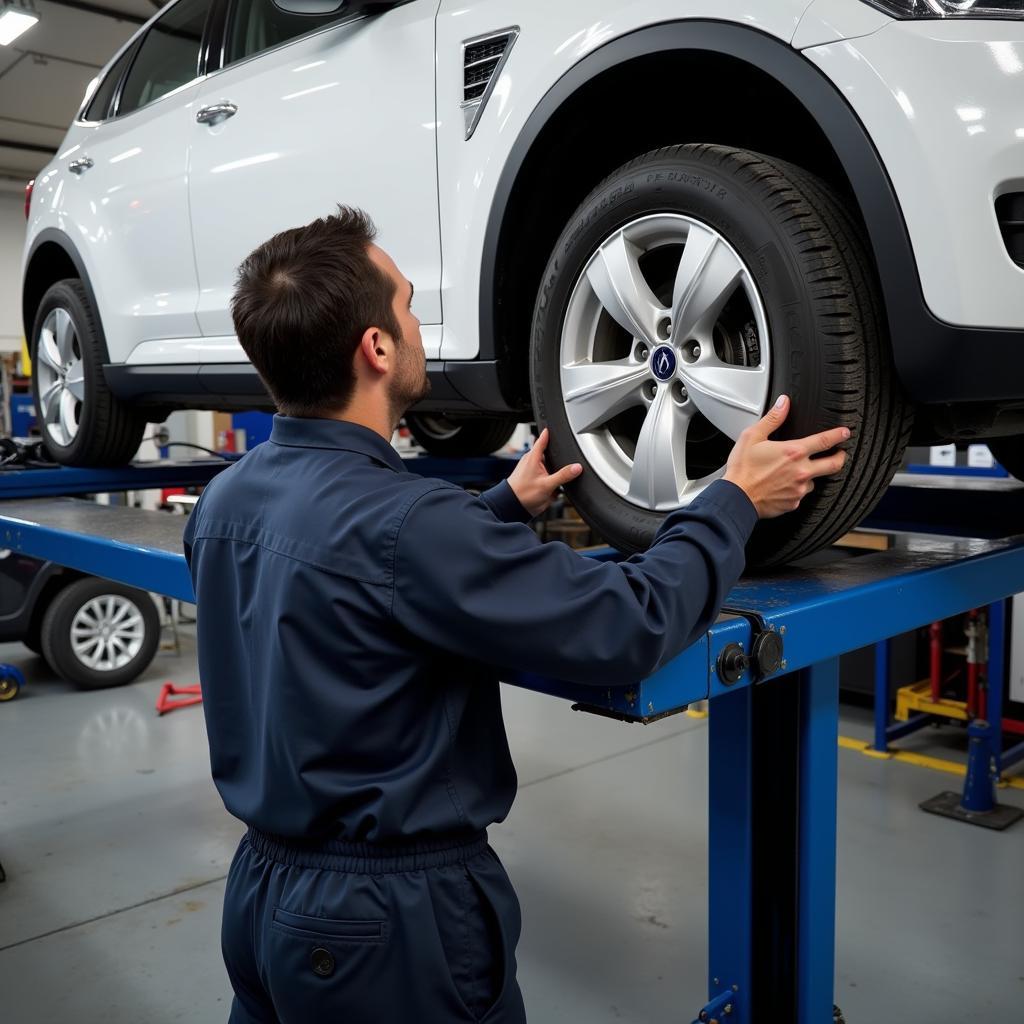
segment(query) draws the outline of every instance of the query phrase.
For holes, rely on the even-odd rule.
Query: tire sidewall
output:
[[[146,670],[154,658],[159,642],[160,626],[158,613],[150,595],[144,591],[116,583],[95,578],[76,580],[57,593],[44,614],[41,633],[44,656],[52,669],[64,678],[83,688],[96,689],[124,685],[134,680]],[[114,595],[132,601],[138,608],[144,623],[144,636],[138,653],[125,665],[115,670],[99,671],[91,668],[80,661],[72,649],[70,637],[72,623],[79,610],[92,599],[108,595]]]
[[[589,198],[560,237],[543,276],[534,315],[530,353],[532,395],[539,426],[549,427],[552,465],[586,461],[569,424],[562,397],[559,364],[562,325],[570,296],[582,271],[599,244],[618,229],[643,216],[656,213],[683,213],[713,227],[732,245],[750,271],[763,302],[769,326],[771,360],[769,405],[780,392],[791,395],[793,414],[776,437],[802,436],[824,428],[816,414],[822,405],[820,361],[814,348],[815,320],[806,285],[788,241],[762,200],[734,176],[684,155],[637,162],[611,178]],[[620,547],[634,551],[647,547],[664,516],[628,503],[589,470],[567,488],[572,499],[585,507],[596,528]]]

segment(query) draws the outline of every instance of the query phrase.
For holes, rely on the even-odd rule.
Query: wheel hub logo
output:
[[[660,346],[653,354],[651,360],[651,367],[654,374],[660,381],[667,381],[674,376],[676,369],[676,357],[674,352],[669,346]]]

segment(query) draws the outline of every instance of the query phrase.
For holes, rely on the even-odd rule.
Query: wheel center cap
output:
[[[652,372],[659,381],[668,381],[675,375],[677,363],[675,352],[670,346],[663,345],[656,348],[652,354],[650,363]]]

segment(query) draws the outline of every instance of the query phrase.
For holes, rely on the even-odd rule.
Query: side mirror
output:
[[[297,15],[324,16],[339,12],[346,4],[346,0],[273,0],[274,6],[287,13]]]

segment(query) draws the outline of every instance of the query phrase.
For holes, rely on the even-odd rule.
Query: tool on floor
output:
[[[13,665],[6,663],[0,663],[0,703],[14,699],[25,684],[25,678],[21,671]]]
[[[160,716],[179,708],[202,703],[201,689],[200,685],[178,686],[167,681],[162,687],[156,703],[156,710]]]

